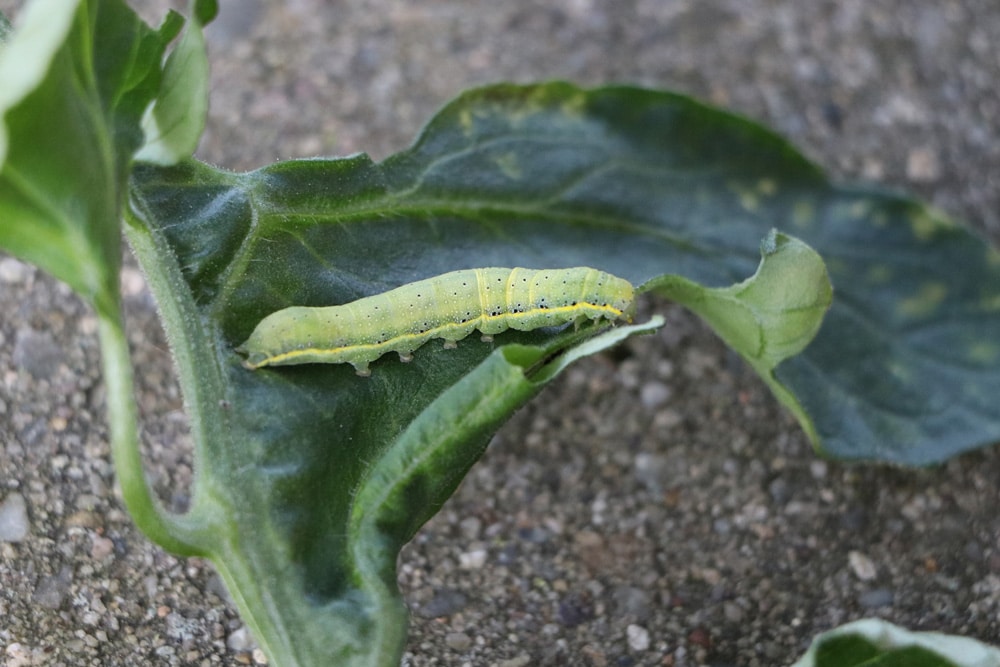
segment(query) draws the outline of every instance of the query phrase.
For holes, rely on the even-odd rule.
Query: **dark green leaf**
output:
[[[768,236],[762,263],[756,242],[745,255],[725,253],[697,258],[630,212],[564,204],[575,184],[617,162],[633,165],[618,187],[627,187],[632,178],[663,174],[659,166],[649,169],[613,136],[615,128],[586,123],[583,92],[556,85],[533,90],[540,99],[518,111],[525,89],[490,90],[465,102],[471,124],[452,127],[438,120],[416,150],[377,166],[364,157],[281,163],[249,174],[230,174],[190,161],[169,169],[146,167],[137,170],[133,222],[128,232],[160,301],[167,327],[178,346],[182,382],[188,395],[201,394],[191,405],[200,474],[192,512],[212,503],[224,517],[215,539],[202,543],[242,601],[243,612],[276,663],[320,664],[355,653],[358,664],[387,664],[402,642],[402,612],[394,582],[397,551],[451,494],[499,424],[571,360],[653,327],[619,327],[593,338],[593,329],[504,333],[489,345],[472,336],[450,351],[435,341],[416,351],[414,362],[404,365],[392,354],[373,363],[371,378],[359,379],[349,365],[316,365],[247,371],[234,351],[262,317],[285,306],[339,304],[450,270],[481,266],[560,267],[589,264],[653,286],[702,311],[763,374],[807,343],[820,322],[831,295],[821,260],[803,244],[778,233]],[[665,277],[681,263],[718,276],[724,287],[710,290],[686,278]],[[436,133],[460,132],[463,142],[427,153]],[[466,136],[478,122],[493,137]],[[278,598],[277,607],[253,602]]]
[[[564,83],[527,87],[500,86],[468,93],[438,115],[413,148],[377,166],[365,157],[284,162],[247,174],[225,173],[191,161],[169,169],[146,167],[137,173],[131,238],[159,296],[168,328],[180,341],[182,382],[189,394],[202,393],[193,410],[202,480],[194,510],[213,501],[224,516],[217,539],[204,544],[241,600],[244,612],[275,660],[328,660],[356,653],[360,664],[376,664],[399,649],[402,613],[393,582],[396,551],[448,496],[499,423],[554,373],[546,361],[575,342],[573,332],[504,333],[493,347],[469,338],[453,351],[428,343],[409,365],[387,357],[372,364],[373,377],[359,380],[347,364],[246,371],[234,351],[262,317],[285,306],[338,304],[450,270],[479,266],[595,266],[666,293],[701,313],[754,366],[810,432],[836,444],[836,435],[865,421],[871,404],[892,406],[896,396],[873,394],[860,382],[852,401],[840,401],[824,412],[804,400],[828,380],[782,384],[787,361],[815,331],[830,294],[824,270],[809,248],[778,234],[765,243],[765,261],[751,282],[733,285],[755,271],[760,240],[774,224],[826,241],[833,257],[840,312],[865,299],[869,286],[856,260],[879,246],[905,290],[914,252],[928,265],[938,248],[921,244],[916,230],[937,235],[941,229],[918,206],[890,196],[829,186],[820,173],[782,141],[753,124],[677,96],[628,88],[582,91]],[[873,437],[850,443],[867,454],[919,461],[929,446],[940,458],[991,437],[989,414],[967,424],[976,441],[889,441],[887,450]],[[995,276],[988,249],[964,232],[947,228],[973,277],[957,277],[959,287]],[[895,351],[913,344],[888,320],[874,327]],[[850,340],[856,332],[841,329],[830,336]],[[874,299],[900,296],[891,285]],[[969,291],[955,288],[956,300],[969,301]],[[857,248],[840,235],[859,237]]]
[[[936,653],[920,647],[910,646],[882,650],[867,640],[855,637],[835,637],[823,643],[818,650],[816,658],[816,667],[957,667],[956,663],[948,660]]]
[[[912,464],[934,463],[971,448],[1000,441],[1000,411],[994,397],[1000,395],[1000,254],[972,234],[917,202],[865,189],[842,189],[830,193],[812,225],[796,231],[816,246],[827,262],[835,290],[835,302],[819,334],[805,354],[780,366],[776,376],[797,394],[816,424],[824,450],[837,457],[883,460]]]
[[[195,0],[192,3],[192,15],[200,26],[205,26],[216,18],[219,9],[217,0]]]
[[[393,358],[377,361],[371,378],[358,378],[351,367],[315,365],[251,371],[243,368],[222,326],[231,307],[252,307],[231,285],[250,280],[208,260],[206,249],[226,248],[235,259],[256,232],[237,238],[250,212],[267,217],[280,208],[290,234],[321,224],[331,211],[290,212],[277,202],[296,190],[269,191],[267,174],[252,183],[190,164],[174,170],[143,170],[144,186],[136,203],[145,220],[155,220],[155,227],[131,226],[128,238],[147,265],[154,290],[174,285],[171,300],[161,301],[167,328],[178,333],[181,380],[188,393],[201,396],[191,407],[199,476],[191,512],[213,515],[217,530],[202,543],[234,594],[242,613],[276,665],[352,664],[377,666],[397,663],[405,638],[406,614],[394,582],[397,552],[419,526],[437,511],[480,455],[497,427],[570,361],[662,324],[662,319],[641,327],[617,327],[596,336],[592,330],[503,334],[494,345],[468,339],[453,351],[432,343],[419,350],[415,362],[406,365]],[[250,261],[264,277],[295,267],[319,280],[324,266],[336,291],[340,274],[326,259],[301,248],[289,256],[284,249],[262,264],[259,257]],[[167,213],[167,192],[182,193],[174,217],[157,218],[152,212]],[[205,290],[179,290],[183,265]],[[197,221],[182,214],[184,206],[195,203],[207,216]],[[170,228],[183,219],[193,224],[176,236]],[[177,264],[164,260],[179,251]]]
[[[586,263],[588,247],[601,246],[602,267],[639,285],[670,267],[670,272],[707,285],[728,285],[751,273],[759,240],[772,225],[803,238],[827,259],[837,298],[817,341],[802,355],[780,366],[774,381],[800,400],[804,425],[829,455],[913,463],[933,462],[1000,439],[1000,416],[991,397],[1000,395],[1000,266],[997,252],[965,230],[919,204],[896,195],[854,187],[836,187],[781,139],[751,123],[675,95],[625,88],[607,88],[586,93],[563,83],[531,87],[494,87],[468,93],[440,113],[413,148],[377,167],[362,157],[331,163],[286,163],[246,176],[229,176],[234,185],[216,198],[205,186],[193,196],[226,205],[212,214],[239,219],[210,232],[223,247],[206,245],[185,230],[209,224],[197,217],[176,230],[173,243],[199,247],[187,268],[200,300],[214,300],[225,269],[236,298],[222,316],[228,336],[242,337],[266,313],[292,303],[318,304],[348,298],[427,276],[420,268],[516,263],[538,266]],[[286,195],[231,264],[223,259],[241,241],[249,223],[247,189],[254,180]],[[318,282],[303,279],[296,262],[255,274],[249,264],[270,253],[336,258],[337,271],[322,273]],[[344,200],[334,221],[290,233],[282,230],[282,210],[316,210],[328,196]],[[374,245],[360,228],[386,230],[385,240]],[[473,260],[468,249],[485,248]]]
[[[825,257],[836,298],[815,344],[777,370],[775,378],[800,400],[824,452],[836,457],[876,459],[915,464],[934,462],[1000,439],[1000,414],[992,398],[1000,394],[1000,254],[966,230],[917,202],[873,189],[832,186],[817,169],[782,140],[754,124],[678,96],[624,88],[606,88],[586,94],[561,84],[519,89],[498,87],[470,93],[438,115],[415,148],[387,164],[398,189],[416,183],[407,200],[458,199],[445,185],[464,174],[478,216],[518,214],[500,205],[503,197],[521,196],[528,202],[546,205],[546,220],[577,212],[585,213],[606,251],[605,266],[638,283],[649,277],[644,268],[665,260],[679,274],[708,285],[735,281],[754,255],[759,238],[772,226],[802,238]],[[531,209],[510,227],[513,236],[537,225],[539,218]],[[575,244],[560,232],[535,232],[541,243]],[[531,178],[512,178],[517,166],[532,162],[541,166]]]

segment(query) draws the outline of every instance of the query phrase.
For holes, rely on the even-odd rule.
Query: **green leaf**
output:
[[[793,233],[826,257],[836,297],[817,339],[803,354],[762,375],[783,402],[790,405],[820,450],[835,457],[875,459],[914,464],[931,463],[1000,439],[1000,416],[992,399],[1000,389],[1000,255],[969,232],[913,200],[868,188],[835,186],[784,141],[755,124],[676,95],[616,87],[585,92],[563,83],[524,87],[498,86],[467,93],[435,117],[415,147],[377,166],[360,156],[310,174],[303,166],[281,165],[255,175],[300,191],[297,200],[307,208],[327,195],[346,200],[339,229],[310,229],[251,242],[232,268],[203,245],[189,270],[200,298],[212,299],[220,269],[244,273],[262,243],[284,253],[288,244],[300,243],[320,256],[349,255],[344,274],[357,282],[344,296],[358,296],[367,275],[386,288],[421,277],[412,243],[426,234],[440,242],[426,263],[446,267],[464,266],[464,249],[487,239],[492,249],[482,260],[493,265],[512,255],[525,264],[583,263],[579,249],[593,242],[605,248],[602,267],[640,284],[657,276],[660,267],[704,285],[728,285],[751,272],[759,240],[772,226]],[[222,314],[243,335],[263,314],[292,303],[318,304],[330,296],[289,269],[269,271],[267,286],[251,276],[237,288],[253,307]],[[392,231],[387,241],[371,248],[354,223],[385,215],[419,218],[419,223],[377,219],[374,225]],[[216,232],[218,243],[239,245],[249,223],[245,221]],[[574,218],[587,220],[586,227],[560,224]]]
[[[381,167],[360,156],[341,159],[284,162],[249,174],[229,174],[192,161],[168,169],[147,167],[136,170],[135,213],[127,234],[150,279],[178,357],[182,385],[189,400],[199,473],[190,513],[212,517],[216,530],[196,545],[209,554],[234,592],[242,613],[276,664],[305,665],[352,659],[362,665],[390,664],[399,658],[406,618],[394,583],[397,551],[450,495],[501,422],[571,361],[663,324],[661,318],[637,327],[504,333],[489,345],[472,336],[450,351],[435,341],[416,351],[414,362],[402,365],[392,354],[373,363],[371,378],[359,379],[349,365],[312,365],[248,371],[234,350],[264,315],[286,306],[342,303],[412,281],[464,267],[518,265],[543,268],[580,264],[606,268],[667,290],[680,302],[703,306],[763,369],[805,344],[820,322],[831,292],[818,255],[780,233],[769,236],[757,274],[739,285],[712,289],[666,273],[673,262],[651,253],[643,262],[609,264],[609,246],[636,241],[618,218],[595,212],[554,210],[546,195],[540,202],[515,194],[495,198],[489,208],[471,191],[484,183],[467,164],[472,179],[455,181],[430,197],[414,187],[433,170],[417,170],[402,156]],[[559,163],[522,166],[525,183],[536,183]],[[802,287],[775,293],[774,281]],[[754,265],[737,256],[736,264],[753,274]],[[449,150],[432,162],[448,161]]]
[[[579,211],[587,215],[608,249],[605,266],[638,283],[651,277],[642,267],[660,258],[670,263],[672,271],[703,284],[722,285],[739,279],[764,233],[774,226],[807,242],[825,259],[835,293],[834,303],[817,338],[803,354],[780,365],[773,378],[800,402],[803,424],[821,451],[835,457],[927,464],[1000,440],[1000,414],[993,399],[1000,391],[1000,253],[941,214],[905,197],[869,188],[835,185],[783,140],[751,122],[673,94],[614,87],[584,93],[563,83],[527,88],[495,87],[468,93],[437,116],[415,147],[386,164],[399,189],[414,182],[407,199],[454,201],[468,193],[480,215],[525,213],[512,227],[512,235],[539,222],[529,204],[548,204],[546,220]],[[518,212],[503,208],[498,202],[518,195],[526,202]],[[532,162],[540,168],[529,178],[517,178],[518,167]],[[575,243],[560,232],[545,235],[544,243]],[[470,189],[450,194],[445,184],[465,179]]]
[[[454,351],[427,344],[408,365],[388,356],[372,364],[373,377],[359,380],[347,364],[247,371],[234,351],[263,316],[286,306],[338,304],[446,271],[476,266],[595,266],[671,296],[702,314],[760,373],[815,437],[837,432],[831,414],[848,423],[864,417],[855,404],[841,401],[827,414],[808,409],[802,389],[783,383],[782,371],[818,327],[831,292],[815,252],[782,234],[768,236],[757,273],[758,245],[772,223],[811,233],[820,240],[865,211],[892,211],[895,219],[869,218],[869,250],[886,227],[900,243],[913,229],[915,206],[885,195],[835,189],[791,148],[757,126],[674,95],[622,87],[583,91],[563,83],[524,87],[498,86],[466,94],[436,117],[413,148],[378,165],[365,157],[285,162],[246,174],[226,173],[189,160],[169,169],[145,167],[137,172],[129,237],[149,276],[177,350],[182,383],[190,399],[200,475],[191,512],[215,516],[216,533],[197,545],[211,554],[272,659],[279,664],[309,664],[354,656],[358,664],[381,664],[400,650],[404,617],[393,580],[397,550],[450,494],[500,421],[556,372],[546,360],[574,347],[574,332],[508,332],[492,346],[468,339]],[[837,296],[851,296],[857,269],[835,245]],[[988,259],[988,250],[960,231],[952,230],[961,252]],[[891,441],[895,458],[906,461],[911,443]],[[876,442],[854,443],[872,454]]]
[[[148,28],[121,2],[68,2],[64,0],[36,0],[24,6],[18,26],[0,52],[0,240],[0,246],[49,271],[95,305],[102,315],[118,317],[118,270],[121,253],[120,214],[131,157],[141,142],[140,116],[158,91],[162,53],[179,26],[176,17],[165,22],[159,33]]]
[[[192,6],[192,12],[199,20],[188,22],[184,35],[165,63],[161,91],[156,100],[147,108],[142,120],[145,142],[135,155],[135,159],[163,165],[171,165],[193,154],[203,131],[208,109],[209,67],[202,26],[214,18],[218,8],[215,0],[201,0]]]
[[[205,528],[196,521],[178,521],[159,510],[145,482],[139,453],[130,361],[119,308],[119,270],[121,258],[121,216],[132,157],[143,141],[140,118],[159,93],[165,49],[184,23],[180,16],[171,12],[157,31],[148,27],[120,0],[33,0],[22,9],[18,25],[0,51],[0,247],[38,265],[65,282],[96,308],[102,348],[113,455],[125,501],[140,527],[161,544],[181,553],[197,553],[185,535]]]
[[[742,283],[725,288],[706,289],[682,277],[672,276],[656,279],[649,284],[659,293],[688,307],[708,322],[727,344],[742,355],[767,384],[778,399],[791,410],[814,441],[816,436],[812,423],[795,396],[776,379],[774,369],[785,360],[800,353],[815,336],[832,301],[832,290],[823,261],[813,249],[801,242],[772,230],[760,246],[764,258],[756,274]]]
[[[197,544],[211,557],[272,663],[281,666],[340,664],[379,666],[398,663],[405,638],[406,612],[396,587],[395,565],[399,550],[448,498],[502,422],[572,361],[664,324],[660,317],[644,325],[603,330],[512,332],[498,336],[494,345],[468,339],[451,351],[433,343],[421,348],[410,365],[388,358],[375,363],[371,378],[359,378],[350,366],[311,365],[259,371],[245,370],[223,325],[231,307],[251,307],[235,285],[250,280],[250,274],[229,278],[231,268],[208,261],[207,249],[228,248],[235,259],[258,231],[231,245],[247,214],[282,217],[285,232],[295,234],[327,225],[337,217],[331,200],[314,202],[317,207],[292,213],[286,206],[302,190],[271,187],[284,183],[266,172],[236,178],[190,162],[174,170],[143,169],[138,209],[150,227],[135,222],[127,233],[160,299],[167,330],[175,333],[182,387],[199,400],[190,401],[198,475],[190,513],[209,517],[216,528]],[[308,249],[291,243],[257,271],[298,270],[319,277],[317,266],[327,266],[334,295],[346,276]],[[183,231],[170,229],[180,218],[160,217],[171,191],[182,196],[172,202],[182,207],[199,201],[205,215]],[[355,161],[286,164],[281,169],[333,176]],[[202,277],[189,293],[177,288],[187,270]],[[274,238],[277,228],[260,233],[259,239]]]
[[[815,423],[824,450],[837,457],[923,464],[939,462],[964,451],[1000,441],[1000,414],[995,397],[1000,395],[1000,253],[945,216],[909,199],[861,188],[845,188],[831,192],[810,221],[792,230],[816,247],[826,261],[835,289],[835,300],[821,330],[805,354],[782,365],[775,375],[798,396]]]
[[[879,619],[864,619],[840,627],[816,637],[808,652],[791,667],[1000,667],[1000,650],[971,639],[928,632],[924,633],[911,632]]]

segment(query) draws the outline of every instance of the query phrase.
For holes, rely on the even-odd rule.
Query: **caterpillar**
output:
[[[453,271],[344,304],[326,307],[288,307],[266,316],[237,351],[247,356],[243,364],[251,370],[267,366],[315,363],[351,363],[359,376],[369,376],[369,364],[388,352],[396,352],[402,361],[411,361],[413,352],[433,338],[444,339],[444,348],[456,348],[457,342],[478,329],[485,341],[509,328],[524,331],[571,322],[631,320],[634,313],[634,288],[628,281],[590,267],[544,270],[493,267]]]

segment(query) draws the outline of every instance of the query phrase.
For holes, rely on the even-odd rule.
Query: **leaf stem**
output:
[[[169,551],[182,555],[201,555],[203,550],[183,536],[191,531],[182,518],[173,516],[158,503],[145,479],[139,445],[136,404],[134,396],[132,367],[121,315],[117,310],[114,314],[98,313],[103,370],[107,391],[107,404],[112,456],[125,504],[140,529],[153,541]]]

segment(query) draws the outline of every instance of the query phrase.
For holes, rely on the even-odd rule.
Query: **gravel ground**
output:
[[[691,316],[662,302],[653,304],[670,322],[659,336],[630,342],[618,353],[579,364],[506,426],[455,496],[402,553],[400,582],[414,615],[407,656],[410,665],[782,666],[800,655],[815,632],[872,614],[915,629],[941,630],[1000,644],[1000,452],[994,447],[924,470],[848,466],[817,459],[791,418],[778,408],[752,373]],[[589,84],[621,80],[684,91],[769,123],[841,179],[867,179],[912,191],[1000,239],[1000,5],[994,0],[567,0],[560,2],[290,0],[283,3],[234,0],[210,36],[213,59],[212,117],[199,155],[230,168],[251,168],[280,158],[366,151],[380,158],[404,147],[432,112],[464,87],[494,81],[563,78]],[[107,444],[94,317],[65,287],[19,261],[0,259],[0,665],[234,665],[263,663],[208,563],[168,556],[137,533],[115,494]],[[169,505],[181,505],[191,475],[186,428],[168,352],[140,274],[130,267],[123,278],[137,365],[150,471]],[[147,2],[146,16],[159,17],[162,3]]]

